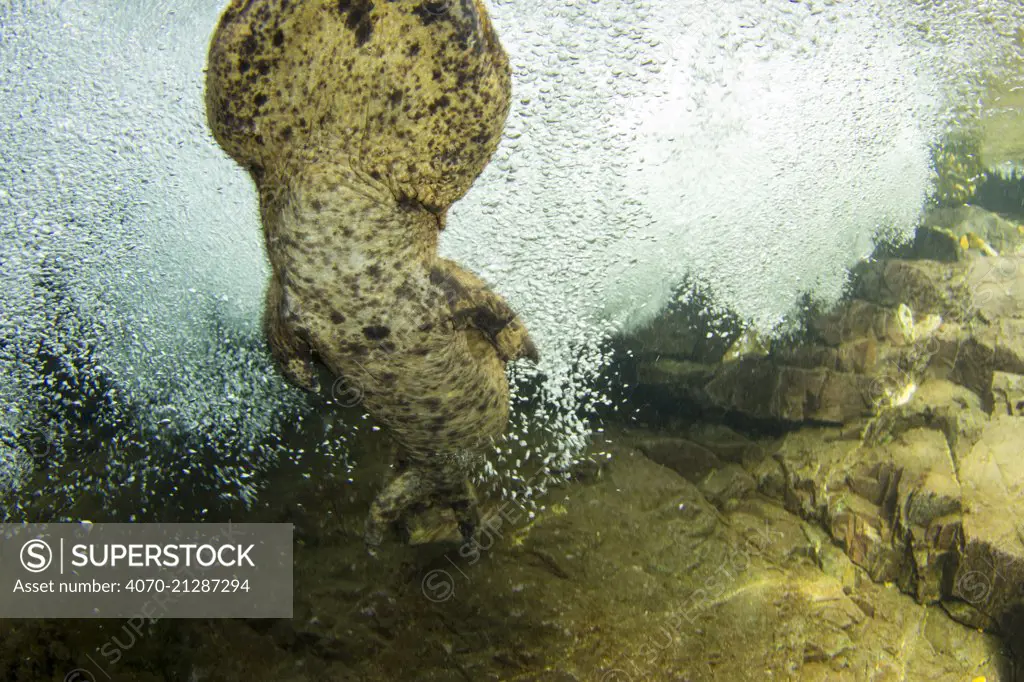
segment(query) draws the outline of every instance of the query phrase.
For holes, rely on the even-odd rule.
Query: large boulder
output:
[[[953,596],[959,597],[990,617],[1001,620],[1007,616],[1011,608],[1024,605],[1024,419],[1002,415],[989,422],[978,441],[959,465],[963,511],[962,515],[963,537],[953,583]]]
[[[670,397],[656,405],[666,409],[674,401],[689,406],[688,413],[722,418],[783,437],[775,444],[760,442],[753,449],[738,443],[735,457],[727,457],[696,430],[640,445],[643,452],[688,477],[721,510],[731,513],[752,499],[752,487],[823,531],[874,582],[894,585],[923,604],[940,604],[951,616],[973,627],[1000,631],[1009,638],[1024,616],[1024,421],[1024,230],[1013,221],[972,206],[931,211],[910,252],[919,254],[928,243],[950,256],[942,261],[905,258],[878,258],[858,266],[849,299],[828,313],[812,315],[801,344],[772,344],[770,352],[725,352],[720,359],[670,354],[659,358],[650,345],[638,364],[639,390]]]
[[[787,435],[767,465],[764,461],[751,470],[760,490],[785,502],[787,508],[825,527],[854,563],[865,569],[874,581],[896,584],[925,604],[961,599],[965,607],[951,610],[971,625],[996,627],[1024,605],[1024,431],[1024,419],[1003,414],[989,419],[965,390],[947,382],[932,381],[912,402],[893,410],[895,414],[887,420],[886,437],[863,442],[818,429],[804,429]]]

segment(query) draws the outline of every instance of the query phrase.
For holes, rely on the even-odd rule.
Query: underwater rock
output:
[[[295,618],[276,621],[221,620],[162,622],[110,669],[114,682],[194,678],[221,682],[338,680],[348,682],[487,680],[693,680],[833,682],[1012,679],[998,638],[952,620],[947,611],[965,619],[970,606],[961,601],[926,607],[891,586],[878,585],[837,547],[820,527],[765,496],[741,489],[717,509],[703,492],[712,477],[697,487],[673,471],[636,453],[637,443],[657,440],[658,434],[633,428],[601,444],[615,453],[594,482],[554,490],[534,513],[512,502],[490,502],[478,539],[458,547],[383,546],[388,561],[371,560],[357,541],[361,526],[352,511],[365,507],[372,485],[349,488],[328,480],[302,479],[300,496],[310,521],[337,515],[339,523],[311,523],[296,550]],[[857,444],[838,429],[806,430],[787,439],[785,462],[800,465],[802,481],[814,475],[814,454],[825,438],[828,462],[857,458]],[[39,630],[0,622],[6,655],[0,668],[19,671],[27,650],[44,661]],[[122,624],[97,624],[78,629],[64,640],[72,652],[98,650]],[[738,448],[744,438],[713,428],[707,440]],[[159,652],[172,661],[187,660],[192,669],[171,675]],[[51,669],[68,670],[71,662],[50,656]],[[274,520],[281,511],[268,503],[262,512]]]
[[[962,494],[952,456],[941,433],[927,429],[918,429],[909,432],[900,440],[884,448],[897,477],[892,515],[893,538],[904,538],[913,570],[912,575],[900,575],[897,583],[923,603],[933,602],[944,596],[943,585],[950,570],[961,524]]]
[[[702,421],[694,424],[687,424],[685,430],[688,437],[714,453],[723,462],[743,464],[762,460],[766,454],[765,446],[762,442],[755,440],[723,424]]]
[[[723,410],[758,419],[788,424],[803,423],[851,424],[867,419],[886,406],[897,405],[910,399],[928,363],[939,353],[940,337],[945,329],[942,313],[964,305],[960,298],[948,296],[938,278],[953,273],[915,268],[909,260],[906,267],[880,268],[873,272],[889,293],[873,292],[888,302],[855,298],[831,312],[810,320],[808,342],[791,347],[775,346],[770,355],[750,355],[713,364],[703,364],[670,356],[639,356],[637,372],[641,390],[664,395],[668,401],[688,402],[703,410]],[[896,298],[909,287],[918,293],[910,297],[923,307],[917,308]]]
[[[1003,319],[1014,318],[1019,319],[1024,318],[1024,256],[1013,255],[987,258],[978,257],[970,260],[964,282],[970,294],[965,311],[979,317],[985,322],[990,324]],[[962,319],[968,319],[966,315]]]
[[[810,317],[805,340],[792,345],[774,344],[769,355],[700,362],[670,354],[658,357],[651,347],[636,359],[640,391],[667,398],[654,404],[689,403],[699,411],[716,410],[783,424],[816,423],[855,425],[907,402],[929,377],[951,381],[979,395],[985,412],[992,411],[994,373],[1024,374],[1024,255],[988,256],[973,251],[954,263],[889,258],[859,265],[850,299],[832,311]],[[972,206],[935,212],[949,220],[971,220],[988,226],[987,237],[1007,227],[1007,222]]]
[[[946,261],[882,258],[858,266],[849,299],[834,310],[809,319],[805,340],[789,347],[773,343],[770,356],[698,363],[679,358],[640,357],[641,390],[660,391],[698,407],[697,414],[757,418],[765,431],[781,427],[789,432],[763,456],[739,459],[760,493],[785,504],[786,509],[825,530],[849,560],[876,582],[894,585],[923,604],[937,604],[963,623],[1009,636],[1005,626],[1024,606],[1024,464],[1019,445],[1024,440],[1024,258],[1018,253],[1024,236],[1016,223],[970,205],[932,211],[912,250],[918,255],[929,240]],[[721,509],[732,509],[749,499],[749,490],[735,481],[724,461],[698,483]],[[643,385],[645,377],[658,377],[658,384]]]
[[[716,366],[678,360],[668,357],[641,358],[636,366],[637,388],[634,392],[634,399],[642,399],[645,393],[650,394],[656,404],[669,406],[672,410],[681,405],[704,405],[709,404],[703,388],[713,377],[716,370]]]
[[[916,571],[923,583],[928,583],[928,567],[938,562],[930,553],[929,539],[937,542],[939,550],[949,551],[950,532],[932,523],[958,509],[959,494],[942,434],[924,429],[916,429],[904,434],[902,439],[883,448],[864,449],[856,441],[837,441],[826,447],[822,447],[820,434],[807,430],[790,434],[776,455],[786,473],[785,499],[788,508],[825,527],[856,564],[864,568],[875,582],[898,583],[907,592],[917,587],[911,582]]]
[[[923,428],[937,430],[943,435],[952,454],[958,460],[964,457],[980,436],[981,431],[988,419],[982,400],[976,393],[961,385],[944,379],[928,378],[922,381],[909,401],[883,410],[866,425],[861,436],[863,442],[866,446],[873,447],[884,445],[910,430]]]
[[[1000,320],[981,331],[976,337],[984,348],[991,350],[993,371],[1020,374],[1024,374],[1024,319],[1006,319]]]
[[[508,111],[511,91],[509,63],[481,2],[425,3],[416,0],[382,3],[308,1],[234,0],[223,13],[210,46],[206,96],[208,122],[216,140],[252,177],[257,187],[272,276],[267,293],[265,328],[269,345],[285,377],[302,389],[319,390],[314,362],[322,363],[344,383],[344,395],[362,403],[400,445],[396,474],[373,503],[367,526],[367,543],[379,545],[386,529],[416,507],[451,506],[464,533],[470,534],[479,520],[466,476],[488,443],[506,430],[510,394],[504,364],[521,357],[537,357],[527,332],[507,303],[476,276],[438,255],[438,237],[451,204],[464,196],[497,148]]]
[[[569,488],[535,519],[500,531],[507,540],[479,550],[486,560],[477,562],[475,553],[451,553],[428,562],[411,582],[406,568],[390,576],[409,597],[389,606],[388,639],[382,638],[363,665],[346,661],[352,680],[404,679],[401,671],[416,668],[420,680],[446,680],[454,667],[465,679],[568,680],[763,680],[769,677],[810,682],[881,680],[1008,678],[997,638],[954,622],[938,607],[922,606],[897,590],[874,584],[819,530],[760,495],[739,498],[725,511],[716,510],[698,488],[674,472],[630,451],[655,434],[637,432],[619,437],[615,456],[596,483]],[[377,625],[371,618],[344,615],[356,610],[318,600],[313,611],[337,614],[325,638],[361,637]],[[321,547],[306,562],[338,571],[337,548]],[[426,586],[450,572],[450,598],[430,600]],[[298,629],[313,629],[299,620]]]
[[[572,635],[554,668],[582,679],[687,679],[760,680],[774,676],[790,680],[941,679],[1005,679],[1006,662],[997,655],[998,641],[950,620],[941,610],[916,604],[898,591],[874,584],[818,531],[777,505],[757,496],[739,499],[726,513],[716,513],[695,489],[672,473],[636,457],[615,458],[601,484],[574,491],[565,516],[542,515],[524,541],[526,546],[556,544],[577,563],[580,576],[602,576],[603,606],[593,609],[590,584],[577,581],[560,597],[548,591],[544,597],[555,600],[533,618],[551,618]],[[537,581],[509,562],[493,562],[500,583],[525,584],[522,595],[529,595]],[[582,541],[566,546],[576,523],[600,532],[591,545]],[[612,558],[620,544],[634,560],[623,562]],[[614,505],[604,500],[607,494],[615,495]]]
[[[739,464],[729,463],[722,468],[716,469],[707,474],[697,485],[707,499],[718,507],[731,507],[756,489],[756,484],[752,476]]]
[[[899,324],[895,320],[903,319],[898,310],[886,310],[865,302],[852,316],[844,318],[820,333],[837,346],[819,345],[777,350],[768,357],[748,357],[715,365],[704,365],[664,358],[649,363],[641,361],[638,372],[642,390],[659,392],[672,400],[692,403],[703,409],[725,410],[757,419],[786,423],[855,423],[874,415],[884,405],[901,403],[912,395],[918,374],[935,352],[930,350],[938,322],[926,315],[919,323]],[[865,336],[843,341],[855,328]]]
[[[788,435],[773,457],[782,478],[764,463],[752,471],[762,492],[786,503],[787,508],[826,527],[854,563],[864,568],[875,582],[894,583],[924,604],[959,599],[968,603],[984,622],[999,623],[1024,600],[1024,460],[1020,456],[1020,443],[1024,441],[1024,421],[1004,414],[988,421],[978,398],[959,386],[933,379],[906,405],[894,409],[890,437],[880,444],[847,440],[830,440],[827,431],[806,428]],[[958,410],[973,415],[959,419]]]
[[[1006,219],[998,214],[976,206],[967,205],[954,208],[941,208],[930,211],[923,220],[922,229],[944,231],[960,249],[961,254],[966,250],[964,244],[969,248],[980,241],[986,244],[998,254],[1009,255],[1019,252],[1024,245],[1024,227],[1018,222]]]
[[[859,340],[870,338],[877,342],[887,341],[900,345],[910,342],[905,333],[906,325],[900,321],[900,312],[898,308],[883,306],[863,299],[855,299],[830,313],[816,317],[810,321],[809,328],[816,338],[829,347],[840,347]]]
[[[691,482],[696,483],[713,471],[721,468],[723,464],[714,453],[698,443],[682,437],[664,436],[646,436],[634,440],[635,447],[648,458],[674,471]]]
[[[895,308],[902,304],[909,306],[916,314],[938,314],[945,318],[951,317],[970,307],[969,303],[971,295],[961,270],[952,264],[921,260],[886,259],[872,261],[859,265],[855,273],[854,297],[888,307]]]
[[[993,375],[992,389],[993,393],[993,413],[1017,416],[1024,416],[1024,375],[997,371]]]
[[[782,365],[772,359],[753,358],[722,366],[704,389],[711,403],[716,406],[740,412],[755,418],[779,420],[790,422],[818,422],[841,423],[860,418],[871,412],[875,382],[871,377],[848,372],[841,372],[828,369],[808,369]]]
[[[952,595],[962,599],[993,619],[1000,620],[1013,607],[1019,608],[1024,601],[1024,459],[1021,455],[1021,445],[1024,441],[1024,419],[1000,415],[987,424],[979,440],[959,465],[959,475],[963,492],[963,542],[954,578]]]
[[[970,266],[969,275],[974,295],[971,306],[963,312],[964,323],[947,322],[936,334],[935,353],[930,371],[937,375],[943,375],[977,393],[981,397],[985,411],[993,410],[993,382],[996,373],[1024,374],[1024,306],[1018,297],[1024,295],[1024,269],[1024,259],[1016,258],[978,258]]]

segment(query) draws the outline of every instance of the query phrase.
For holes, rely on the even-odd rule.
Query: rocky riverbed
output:
[[[411,680],[627,681],[632,680],[1012,680],[1005,643],[993,634],[955,622],[940,608],[920,604],[894,584],[875,582],[819,525],[764,494],[733,463],[708,473],[698,484],[641,454],[657,435],[637,429],[610,434],[611,463],[550,497],[547,510],[531,520],[526,510],[510,503],[492,506],[479,546],[433,545],[408,548],[392,546],[377,561],[367,557],[359,540],[361,497],[336,497],[330,485],[312,485],[289,504],[263,516],[296,522],[295,617],[290,621],[162,621],[133,635],[129,622],[3,623],[2,670],[7,681],[63,680],[68,671],[81,667],[117,681],[210,680],[224,681]],[[112,645],[121,653],[116,662],[98,654]],[[751,457],[772,447],[752,444]],[[787,451],[808,438],[787,441]]]
[[[659,436],[640,448],[702,487],[711,499],[727,505],[740,490],[762,493],[818,528],[876,583],[893,586],[969,627],[1003,635],[1013,650],[1024,651],[1024,391],[1024,225],[970,205],[933,211],[926,218],[913,244],[890,256],[866,262],[857,270],[849,300],[832,313],[812,315],[804,342],[767,351],[739,336],[740,353],[693,345],[691,331],[682,331],[670,315],[660,319],[632,345],[642,397],[664,414],[672,404],[685,406],[685,411],[751,423],[783,433],[769,445],[755,445],[729,429],[699,429],[691,436]]]

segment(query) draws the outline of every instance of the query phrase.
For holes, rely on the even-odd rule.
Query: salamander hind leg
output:
[[[481,516],[476,495],[472,485],[468,479],[462,479],[454,490],[446,491],[444,502],[452,509],[461,535],[464,542],[471,542],[475,536],[481,521]]]
[[[372,502],[364,533],[364,540],[371,555],[382,543],[385,536],[395,525],[407,520],[409,516],[424,505],[432,489],[429,480],[418,467],[412,466],[394,476]]]
[[[495,293],[482,279],[449,259],[438,259],[431,271],[430,278],[432,283],[442,289],[445,293],[456,329],[473,328],[482,333],[506,363],[525,357],[537,362],[539,354],[525,326],[503,297]]]
[[[398,473],[388,482],[372,503],[365,527],[364,540],[372,555],[391,529],[403,527],[416,515],[430,508],[451,509],[464,542],[474,537],[480,524],[480,514],[476,496],[467,476],[474,459],[467,455],[444,455],[435,453],[423,459],[412,459],[400,464]]]

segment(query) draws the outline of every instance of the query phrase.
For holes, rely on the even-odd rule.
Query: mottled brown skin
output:
[[[437,254],[437,241],[448,207],[466,193],[498,146],[510,99],[509,65],[480,0],[233,0],[221,18],[209,52],[206,100],[208,122],[218,143],[251,174],[258,188],[267,251],[272,268],[264,324],[271,350],[287,379],[304,389],[318,390],[313,362],[320,362],[346,382],[401,446],[396,474],[373,504],[367,526],[367,542],[379,543],[387,526],[417,509],[436,504],[451,505],[465,533],[471,534],[476,522],[476,506],[465,476],[470,463],[507,427],[509,395],[504,363],[522,357],[536,358],[536,350],[512,309],[476,276]]]

